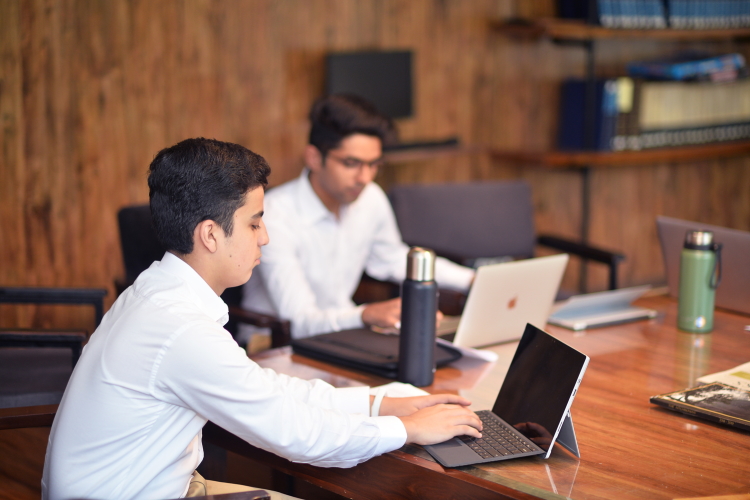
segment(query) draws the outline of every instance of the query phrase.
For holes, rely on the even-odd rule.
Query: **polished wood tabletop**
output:
[[[698,376],[727,369],[750,360],[750,317],[717,310],[713,334],[687,334],[675,329],[677,303],[664,295],[642,299],[638,304],[658,310],[657,318],[577,333],[548,325],[547,331],[592,358],[571,410],[581,456],[580,460],[558,445],[548,460],[532,457],[452,469],[442,468],[418,446],[407,446],[349,469],[323,469],[289,462],[246,444],[214,426],[205,428],[207,438],[256,460],[260,460],[350,498],[616,498],[620,499],[679,498],[750,493],[750,433],[675,413],[650,404],[648,397],[693,385]],[[459,393],[471,399],[473,409],[491,409],[517,344],[511,343],[489,347],[500,356],[496,362],[489,363],[464,358],[436,372],[435,383],[426,391]],[[263,353],[253,358],[264,367],[305,378],[321,378],[338,387],[382,384],[390,381],[293,354],[288,347]]]

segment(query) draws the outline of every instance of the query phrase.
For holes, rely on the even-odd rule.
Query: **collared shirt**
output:
[[[155,262],[119,297],[85,347],[64,394],[50,434],[42,483],[43,499],[88,498],[125,499],[166,499],[185,495],[191,475],[203,458],[201,431],[208,419],[253,445],[295,461],[324,466],[348,467],[403,445],[407,431],[397,417],[368,417],[369,396],[367,387],[336,389],[321,380],[307,381],[264,370],[246,356],[222,325],[227,321],[227,306],[189,265],[169,252],[161,262]]]
[[[264,219],[271,242],[263,249],[261,263],[244,289],[243,308],[269,313],[291,320],[293,338],[297,338],[363,326],[361,315],[363,306],[357,307],[351,299],[364,272],[377,279],[399,282],[405,278],[408,248],[402,241],[392,208],[385,194],[377,184],[370,182],[355,201],[341,207],[338,218],[324,206],[310,184],[308,169],[304,169],[300,177],[268,191],[266,195]],[[440,258],[436,261],[436,279],[441,287],[467,290],[474,276],[474,271]]]

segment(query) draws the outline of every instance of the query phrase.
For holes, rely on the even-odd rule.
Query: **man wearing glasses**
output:
[[[388,328],[399,327],[401,302],[399,298],[356,306],[351,299],[364,272],[377,279],[399,282],[405,278],[407,247],[402,241],[391,206],[384,192],[373,181],[382,162],[382,146],[393,142],[395,134],[392,123],[368,102],[353,95],[332,95],[317,100],[310,111],[311,131],[305,154],[306,167],[298,178],[269,191],[266,196],[266,222],[271,242],[264,250],[264,257],[258,271],[245,286],[243,306],[248,309],[274,314],[291,321],[293,338],[299,338],[366,325]],[[474,271],[442,259],[438,259],[436,266],[437,281],[444,287],[465,291],[473,279]]]

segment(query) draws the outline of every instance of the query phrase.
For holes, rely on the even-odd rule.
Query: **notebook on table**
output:
[[[549,323],[576,331],[591,328],[600,327],[643,319],[656,317],[657,311],[632,305],[632,302],[641,296],[650,289],[650,285],[634,287],[586,294],[574,296],[555,306],[554,311],[548,319]]]
[[[706,224],[661,216],[657,218],[657,227],[665,265],[670,296],[677,297],[679,290],[680,258],[687,230],[707,230],[713,232],[715,243],[722,243],[722,280],[716,290],[715,299],[716,306],[746,314],[750,314],[750,246],[750,232],[732,229]]]
[[[455,467],[522,457],[541,455],[548,458],[556,442],[576,455],[580,456],[570,413],[572,403],[590,358],[529,323],[525,329],[492,410],[477,412],[483,422],[484,428],[481,439],[465,436],[457,437],[442,443],[426,446],[426,450],[439,462],[446,467]]]
[[[569,258],[567,253],[549,256],[482,266],[478,268],[453,340],[454,344],[461,347],[480,347],[519,339],[527,323],[545,326]]]

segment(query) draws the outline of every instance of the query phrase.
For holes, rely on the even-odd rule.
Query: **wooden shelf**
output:
[[[436,158],[481,153],[487,149],[477,146],[451,145],[445,146],[409,149],[387,152],[384,153],[384,158],[387,162],[392,163],[406,162],[428,160]]]
[[[587,24],[582,21],[552,18],[542,18],[526,21],[491,21],[491,29],[498,33],[513,37],[534,39],[544,37],[548,37],[556,40],[575,41],[580,41],[629,38],[633,39],[682,40],[725,40],[735,38],[750,38],[750,28],[714,29],[701,30],[677,29],[616,29]]]
[[[568,152],[558,151],[542,153],[537,153],[514,151],[492,150],[490,153],[493,159],[510,163],[538,165],[555,168],[611,167],[627,165],[639,165],[661,163],[687,162],[750,155],[750,141],[738,141],[705,145],[616,152],[600,152],[588,151]]]

